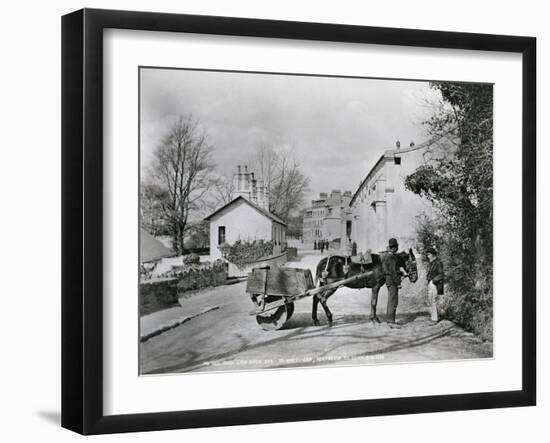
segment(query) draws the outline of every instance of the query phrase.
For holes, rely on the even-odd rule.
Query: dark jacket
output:
[[[401,282],[401,273],[399,267],[397,256],[391,252],[381,254],[381,259],[384,272],[386,276],[386,282],[387,286],[398,286]]]
[[[432,283],[436,286],[438,294],[444,294],[444,270],[443,265],[439,258],[437,258],[433,262],[428,263],[427,279],[428,283]]]

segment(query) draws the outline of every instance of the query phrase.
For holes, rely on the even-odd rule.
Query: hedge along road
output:
[[[329,305],[334,317],[334,324],[329,328],[323,310],[319,310],[320,326],[313,326],[311,315],[311,297],[296,302],[293,317],[278,331],[262,331],[254,316],[248,315],[253,305],[245,291],[246,282],[206,289],[196,292],[193,297],[182,298],[179,316],[203,313],[140,344],[140,374],[152,374],[197,371],[218,371],[324,365],[372,364],[394,362],[485,358],[492,358],[492,344],[481,340],[450,322],[445,320],[434,326],[430,325],[422,283],[411,284],[405,281],[401,291],[397,319],[402,325],[398,327],[391,327],[385,324],[373,324],[369,319],[371,290],[365,289],[358,290],[341,288],[330,298]],[[288,266],[312,269],[321,258],[318,251],[303,255]],[[386,289],[381,289],[378,303],[378,312],[384,314],[387,298]],[[219,309],[207,310],[218,305]],[[142,324],[148,320],[144,316]]]

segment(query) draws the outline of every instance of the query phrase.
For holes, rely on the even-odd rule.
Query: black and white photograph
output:
[[[139,72],[140,217],[139,226],[139,375],[219,371],[240,371],[344,365],[362,365],[485,359],[493,358],[493,84],[453,82],[207,70],[141,66]]]
[[[543,142],[550,117],[550,88],[542,84],[550,75],[550,28],[544,3],[527,0],[520,3],[465,1],[445,5],[435,0],[379,2],[290,0],[110,1],[7,2],[3,9],[2,50],[2,241],[2,441],[73,443],[93,435],[93,442],[218,443],[331,443],[349,438],[376,442],[439,443],[544,441],[550,410],[550,346],[549,298],[550,236],[550,158]]]

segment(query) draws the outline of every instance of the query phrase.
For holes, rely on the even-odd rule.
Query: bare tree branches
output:
[[[213,185],[212,172],[214,167],[211,157],[213,149],[207,142],[207,134],[199,129],[198,122],[189,115],[185,117],[180,117],[175,121],[162,139],[154,152],[152,165],[149,172],[151,182],[157,187],[156,197],[158,206],[172,238],[173,249],[182,254],[184,247],[184,237],[188,224],[191,211],[198,209],[202,200]]]
[[[218,176],[212,180],[212,186],[211,190],[213,201],[213,207],[217,208],[222,206],[228,203],[232,200],[233,196],[234,186],[232,181],[223,176]]]
[[[288,220],[292,211],[299,210],[303,204],[306,193],[309,191],[309,181],[311,180],[302,173],[299,163],[293,158],[291,153],[287,150],[278,149],[266,143],[261,143],[257,149],[256,156],[253,160],[254,169],[259,174],[259,178],[263,181],[269,192],[269,207],[270,211],[284,220]]]

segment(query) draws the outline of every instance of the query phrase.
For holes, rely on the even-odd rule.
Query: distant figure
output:
[[[428,298],[431,316],[431,320],[435,325],[439,320],[437,308],[438,297],[444,294],[444,270],[442,262],[438,257],[437,252],[434,248],[428,248],[426,252],[429,263],[427,272],[428,290]]]
[[[317,242],[315,239],[314,242],[313,249],[316,250],[317,250]]]
[[[329,248],[330,243],[327,239],[325,242],[325,247],[328,252]]]
[[[323,254],[325,247],[325,241],[323,240],[320,241],[320,246],[321,254]]]
[[[353,244],[351,238],[348,238],[348,240],[346,248],[346,252],[349,257],[351,257],[353,254]]]

